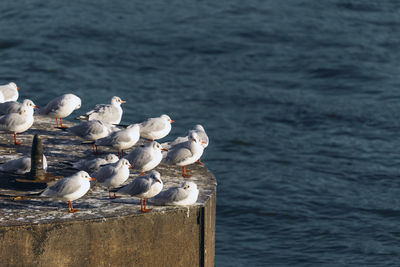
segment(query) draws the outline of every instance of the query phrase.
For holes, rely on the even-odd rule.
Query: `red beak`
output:
[[[39,110],[39,108],[40,107],[35,105],[34,108],[38,108]]]
[[[20,90],[20,87],[17,87],[17,90]]]
[[[174,123],[176,121],[172,120],[171,119],[170,123]]]

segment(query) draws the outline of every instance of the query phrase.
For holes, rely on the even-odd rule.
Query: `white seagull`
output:
[[[10,82],[9,84],[0,86],[0,91],[2,94],[4,99],[3,102],[12,101],[17,101],[17,100],[19,96],[18,90],[20,89],[14,82]]]
[[[131,164],[135,166],[132,168],[138,171],[143,175],[147,171],[149,171],[156,167],[161,162],[162,158],[162,150],[164,150],[158,142],[152,141],[145,146],[136,148],[132,152],[125,156],[126,160],[127,158]]]
[[[103,122],[99,120],[92,120],[90,121],[82,122],[79,124],[75,126],[68,128],[67,131],[87,141],[95,141],[99,139],[103,138],[107,136],[113,132],[119,130],[118,128],[110,124]],[[97,153],[97,148],[95,147],[95,143],[92,143],[93,147],[93,152]]]
[[[29,106],[24,106],[26,107],[21,107],[18,112],[19,113],[11,113],[0,117],[0,131],[4,131],[13,133],[14,137],[15,145],[22,145],[22,143],[17,141],[17,139],[16,134],[19,133],[23,132],[29,129],[32,125],[34,121],[33,114],[33,107]]]
[[[113,96],[111,100],[111,104],[100,104],[96,105],[94,109],[86,113],[85,115],[77,117],[76,119],[81,120],[99,120],[112,124],[119,124],[121,120],[123,112],[121,106],[122,103],[126,103],[126,101],[121,100],[121,98],[117,96]]]
[[[149,200],[153,203],[167,205],[173,205],[184,206],[191,205],[195,204],[198,198],[199,192],[197,186],[194,182],[186,181],[179,187],[172,187],[166,190],[161,192]]]
[[[105,157],[92,159],[91,160],[83,159],[77,162],[73,163],[72,167],[79,170],[83,170],[88,172],[90,173],[94,172],[98,170],[105,165],[117,162],[119,159],[116,155],[112,154],[107,154]]]
[[[23,174],[27,173],[31,171],[31,157],[29,156],[25,156],[20,158],[8,161],[0,165],[0,171],[17,174]],[[43,157],[43,169],[46,170],[47,168],[47,160],[44,154]]]
[[[171,130],[171,123],[176,122],[167,115],[164,114],[159,117],[155,118],[150,118],[140,124],[140,136],[147,139],[152,140],[152,141],[160,139],[168,135]]]
[[[24,106],[29,106],[35,108],[40,108],[34,104],[32,100],[26,99],[21,103],[16,101],[10,101],[2,103],[0,103],[0,115],[4,115],[12,113],[17,113],[20,108]]]
[[[96,146],[110,146],[118,150],[118,155],[120,155],[120,157],[123,157],[123,150],[126,149],[130,148],[136,144],[140,137],[140,125],[138,124],[131,124],[133,125],[129,125],[126,129],[123,129],[119,131],[114,132],[111,134],[103,138],[97,140],[95,143]]]
[[[128,160],[124,158],[113,164],[109,164],[101,168],[97,171],[91,174],[96,179],[97,183],[107,187],[109,192],[109,199],[117,198],[114,192],[113,198],[110,194],[110,188],[114,188],[119,186],[123,184],[129,177],[129,168],[132,167]]]
[[[186,169],[186,165],[190,165],[199,160],[203,153],[204,149],[199,140],[197,133],[192,131],[189,136],[188,141],[176,145],[169,150],[168,151],[163,161],[168,164],[173,165],[182,166],[182,176],[186,178],[191,176]]]
[[[69,212],[73,213],[79,210],[78,209],[74,209],[72,205],[72,201],[80,198],[87,193],[90,188],[90,181],[96,180],[90,177],[88,173],[84,171],[79,171],[73,175],[62,179],[52,186],[46,189],[40,196],[45,197],[56,198],[60,199],[64,201],[68,201],[69,208]]]
[[[145,176],[140,176],[136,178],[129,184],[123,187],[117,191],[117,193],[126,194],[137,197],[141,199],[141,212],[148,212],[153,209],[147,209],[146,206],[147,199],[155,196],[160,193],[163,187],[163,183],[160,176],[160,173],[154,170],[151,173]],[[144,206],[143,204],[144,201]]]
[[[42,109],[38,112],[39,114],[51,117],[51,118],[55,118],[57,123],[57,127],[59,127],[58,118],[60,118],[60,127],[63,128],[68,128],[65,126],[63,126],[62,122],[62,118],[64,118],[68,116],[75,110],[80,108],[81,106],[81,99],[77,96],[73,94],[64,94],[64,95],[57,97],[52,100]]]

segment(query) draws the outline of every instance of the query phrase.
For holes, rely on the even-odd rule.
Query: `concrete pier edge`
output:
[[[189,166],[193,176],[190,180],[196,182],[200,191],[199,200],[195,205],[187,207],[163,206],[150,206],[154,210],[146,214],[140,212],[139,199],[126,197],[111,202],[105,189],[96,186],[85,196],[74,203],[74,207],[81,209],[80,213],[68,214],[66,203],[33,198],[17,201],[3,196],[40,192],[40,189],[18,191],[10,181],[10,176],[0,172],[0,193],[3,197],[0,201],[0,258],[3,266],[174,266],[214,266],[215,248],[216,179],[206,167],[196,164]],[[65,176],[76,171],[67,169],[64,162],[92,156],[91,147],[82,145],[80,139],[54,128],[52,120],[35,116],[35,123],[31,129],[19,137],[25,145],[21,147],[15,147],[7,134],[0,135],[0,161],[4,162],[12,158],[29,155],[33,134],[39,134],[43,141],[44,151],[49,163],[48,171],[56,175]],[[162,175],[165,187],[174,186],[183,182],[184,178],[180,177],[180,168],[162,165],[156,168]],[[116,152],[102,147],[103,152]],[[137,175],[133,174],[129,181]]]

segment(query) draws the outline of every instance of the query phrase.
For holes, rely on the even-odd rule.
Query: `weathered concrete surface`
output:
[[[109,201],[107,191],[103,188],[96,186],[84,197],[73,202],[75,208],[81,209],[78,213],[70,214],[67,209],[67,204],[63,202],[55,202],[35,197],[21,200],[13,200],[13,196],[28,195],[40,192],[45,185],[32,189],[21,187],[21,183],[15,183],[15,177],[0,172],[0,257],[3,266],[175,266],[214,266],[216,187],[216,179],[206,167],[196,164],[188,167],[192,172],[192,180],[197,184],[200,191],[198,202],[194,205],[189,207],[159,206],[147,206],[154,210],[144,214],[140,212],[140,202],[138,198],[125,197]],[[66,176],[77,171],[68,168],[64,162],[73,162],[83,158],[94,157],[90,145],[82,145],[81,140],[55,128],[53,120],[37,117],[32,128],[18,137],[25,144],[21,147],[14,147],[12,135],[4,134],[0,135],[0,163],[10,159],[30,154],[33,135],[37,133],[42,138],[44,149],[49,165],[48,171],[55,175]],[[181,177],[181,168],[162,165],[156,168],[161,174],[164,184],[164,189],[181,184],[185,179]],[[132,172],[128,183],[139,174]],[[109,149],[100,148],[101,151],[109,152]]]

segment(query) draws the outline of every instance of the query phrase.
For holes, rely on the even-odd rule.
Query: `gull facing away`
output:
[[[107,123],[114,124],[119,124],[121,120],[123,112],[121,105],[122,103],[126,103],[126,101],[121,100],[121,98],[117,96],[113,96],[111,100],[111,104],[100,104],[96,105],[94,109],[86,113],[85,115],[77,117],[76,119],[85,121],[90,120],[100,120]]]
[[[156,167],[161,162],[162,158],[162,151],[163,149],[159,143],[154,140],[143,147],[139,147],[135,149],[130,153],[123,158],[128,159],[131,164],[135,166],[132,168],[138,171],[143,175],[147,171],[149,171]]]
[[[108,136],[97,140],[95,143],[96,146],[110,146],[118,150],[118,155],[123,158],[123,150],[131,147],[135,145],[139,139],[140,137],[140,125],[138,124],[131,124],[133,125],[129,125],[126,129],[119,130],[121,131],[114,132]]]
[[[79,124],[75,126],[68,128],[67,131],[87,141],[95,141],[102,138],[106,137],[114,131],[120,130],[116,127],[110,124],[103,122],[99,120],[92,120],[90,121],[82,122]],[[97,152],[97,148],[96,148],[94,143],[92,144],[93,148],[93,152],[95,153]]]
[[[186,181],[179,187],[172,187],[166,190],[161,192],[150,200],[151,203],[166,205],[173,205],[184,206],[191,205],[195,204],[198,198],[199,192],[197,186],[194,182]]]
[[[168,135],[171,130],[171,125],[174,121],[167,115],[164,114],[159,117],[155,118],[150,118],[140,124],[140,136],[147,139],[152,140],[152,141],[160,139]]]
[[[96,179],[97,183],[107,187],[109,194],[109,199],[113,199],[118,197],[114,194],[113,198],[110,194],[110,188],[114,188],[119,186],[123,184],[129,177],[129,168],[132,167],[128,160],[124,158],[113,164],[109,164],[101,168],[97,171],[91,174]]]
[[[12,101],[17,101],[17,100],[19,96],[18,90],[20,89],[14,82],[10,82],[9,84],[0,86],[0,92],[2,93],[4,100],[3,98],[3,102]]]
[[[209,140],[208,136],[205,131],[203,126],[199,124],[197,125],[195,125],[194,129],[190,130],[188,136],[182,137],[177,137],[174,141],[170,142],[163,143],[162,145],[165,149],[169,150],[178,145],[188,141],[189,137],[191,132],[195,132],[198,136],[202,146],[203,146],[204,150],[208,145],[209,144]],[[200,159],[199,158],[198,162],[199,164],[204,165],[206,164],[202,163]]]
[[[74,209],[72,205],[72,201],[80,198],[86,194],[90,188],[90,181],[94,181],[95,179],[90,177],[88,173],[84,171],[79,171],[73,175],[62,179],[52,186],[46,189],[40,196],[44,197],[55,198],[65,201],[68,201],[69,211],[71,213],[78,211],[78,209]]]
[[[14,101],[10,101],[2,103],[0,103],[0,115],[4,115],[12,113],[17,113],[19,109],[23,106],[30,106],[34,108],[40,108],[34,104],[32,100],[26,99],[22,102],[22,103]]]
[[[57,127],[59,127],[58,118],[60,118],[60,127],[63,128],[68,128],[65,126],[63,126],[62,122],[62,118],[64,118],[68,116],[75,110],[80,108],[81,106],[81,99],[77,96],[73,94],[64,94],[64,95],[57,97],[52,100],[42,109],[38,112],[40,115],[44,115],[53,118],[55,118],[57,123]]]
[[[23,174],[27,173],[31,171],[31,157],[29,156],[25,156],[20,158],[8,161],[0,165],[0,171],[16,174]],[[44,154],[43,156],[43,169],[47,171],[47,160]]]
[[[77,162],[73,163],[72,167],[79,170],[83,170],[88,172],[90,173],[94,172],[98,170],[104,165],[105,165],[117,162],[119,159],[116,155],[112,154],[107,154],[105,157],[92,159],[91,160],[83,159]]]
[[[22,145],[22,143],[17,141],[17,137],[16,135],[17,133],[21,133],[29,129],[32,125],[34,121],[33,114],[33,107],[29,106],[24,106],[26,107],[21,107],[18,112],[19,113],[11,113],[0,117],[0,131],[4,131],[13,133],[14,137],[15,145]]]
[[[168,164],[173,165],[182,166],[182,176],[186,178],[191,176],[186,169],[186,165],[194,164],[199,159],[203,153],[204,149],[199,140],[197,133],[192,131],[190,133],[188,141],[180,144],[176,145],[169,150],[168,151],[163,161]]]
[[[147,199],[155,196],[160,193],[163,187],[163,183],[161,179],[160,174],[158,171],[153,170],[151,173],[145,176],[140,176],[136,178],[129,184],[123,187],[116,192],[122,194],[127,194],[141,199],[141,212],[148,212],[153,209],[147,209],[146,206]],[[144,206],[143,204],[144,201]]]

